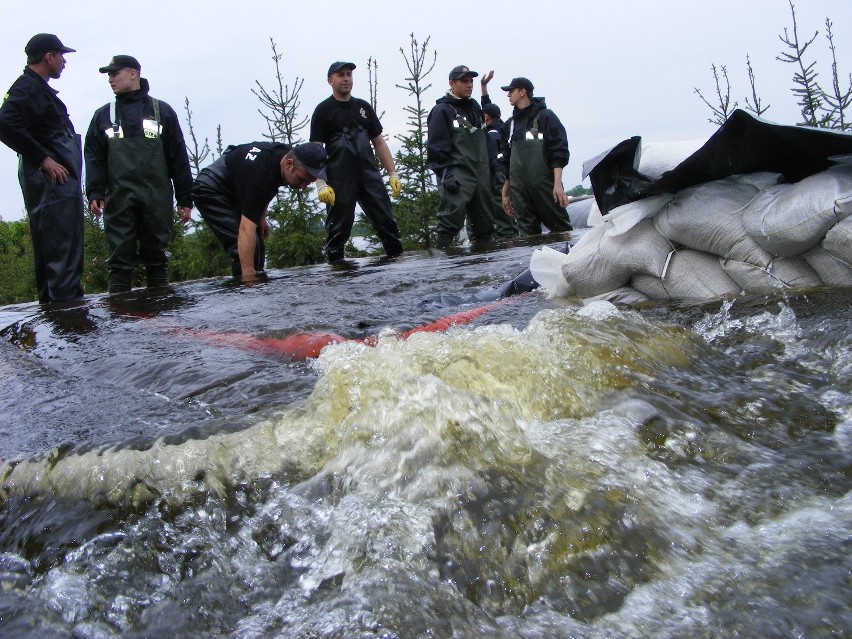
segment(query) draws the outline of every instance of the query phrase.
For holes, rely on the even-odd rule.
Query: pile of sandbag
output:
[[[829,285],[852,286],[852,165],[838,165],[794,183],[783,183],[779,173],[754,173],[730,177],[689,187],[675,193],[655,195],[617,207],[603,217],[591,210],[588,223],[595,224],[566,255],[546,248],[534,252],[530,267],[534,278],[554,296],[611,297],[635,301],[641,299],[705,299],[742,293],[763,293],[783,288]]]

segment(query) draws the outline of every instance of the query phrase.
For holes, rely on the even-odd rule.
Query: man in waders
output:
[[[504,211],[516,217],[522,233],[529,235],[540,235],[542,223],[550,232],[571,231],[572,227],[566,209],[568,202],[562,183],[562,173],[569,160],[569,152],[566,131],[555,113],[547,108],[543,97],[533,97],[534,86],[527,78],[519,77],[512,80],[510,84],[501,88],[508,93],[509,102],[514,108],[512,118],[503,125],[502,166],[508,178],[503,185],[502,198]]]
[[[449,89],[445,96],[437,100],[427,119],[428,132],[427,149],[428,166],[437,176],[440,198],[436,244],[438,248],[448,248],[464,225],[467,216],[470,239],[474,244],[492,239],[493,225],[489,195],[491,174],[481,107],[472,97],[473,80],[479,74],[460,64],[449,73]]]
[[[184,222],[190,219],[192,206],[192,175],[178,116],[168,104],[149,96],[149,82],[141,76],[141,66],[135,57],[117,54],[99,73],[106,73],[116,99],[95,111],[85,142],[86,188],[92,214],[104,216],[104,226],[108,251],[108,293],[113,294],[131,291],[133,270],[137,262],[144,264],[148,288],[168,285],[167,265],[174,220],[174,198],[176,194],[179,218]]]
[[[345,243],[349,240],[355,217],[354,213],[357,202],[372,225],[388,257],[403,253],[399,230],[392,214],[391,204],[376,163],[376,156],[389,175],[388,182],[394,198],[398,198],[402,187],[396,171],[390,150],[382,135],[382,127],[374,110],[368,102],[351,96],[353,81],[352,72],[356,67],[354,63],[337,61],[331,64],[328,70],[327,80],[332,89],[332,95],[317,106],[311,118],[310,141],[324,145],[328,156],[328,183],[321,179],[317,181],[318,198],[327,205],[325,257],[329,263],[343,259]]]
[[[19,155],[19,180],[28,217],[32,242],[38,298],[41,303],[67,301],[82,298],[84,206],[81,187],[83,162],[80,136],[76,134],[64,104],[48,84],[49,80],[59,78],[65,66],[64,54],[75,50],[63,45],[56,35],[41,33],[32,37],[25,47],[27,66],[9,90],[0,109],[0,140]]]
[[[482,113],[486,132],[486,142],[492,171],[491,196],[492,206],[491,211],[494,224],[494,233],[496,238],[504,238],[517,237],[519,233],[517,221],[515,217],[505,212],[502,205],[502,190],[506,177],[501,165],[502,151],[501,128],[503,124],[500,108],[490,100],[487,86],[494,74],[493,70],[484,74],[480,80]]]
[[[268,237],[270,230],[267,220],[267,209],[280,188],[285,185],[295,189],[304,189],[318,179],[326,179],[327,154],[321,145],[312,143],[301,144],[294,147],[278,142],[251,142],[226,148],[222,155],[199,173],[193,185],[192,196],[200,214],[232,260],[232,275],[245,282],[254,281],[264,268],[265,260],[264,238]]]

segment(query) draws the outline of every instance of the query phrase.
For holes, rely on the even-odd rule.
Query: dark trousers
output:
[[[360,172],[339,177],[329,177],[329,182],[335,190],[335,205],[328,210],[325,226],[327,233],[325,252],[327,259],[332,261],[343,258],[345,244],[350,238],[355,217],[354,210],[357,202],[375,230],[386,254],[390,256],[400,255],[403,251],[398,227],[393,217],[389,197],[379,171],[361,170]]]
[[[226,198],[205,188],[200,182],[196,181],[192,194],[195,205],[205,222],[219,241],[225,251],[232,259],[232,275],[237,278],[241,277],[242,271],[238,250],[237,242],[240,222],[242,215],[233,208],[233,204]],[[254,258],[254,271],[263,271],[265,262],[265,244],[258,225]]]

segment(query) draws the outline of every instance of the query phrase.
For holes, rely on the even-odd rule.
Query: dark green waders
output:
[[[83,297],[81,282],[83,271],[84,206],[80,185],[82,170],[82,155],[80,138],[70,129],[52,136],[47,146],[52,156],[69,171],[69,179],[64,183],[52,184],[39,165],[20,158],[18,175],[27,212],[32,241],[38,297],[41,303],[68,301]]]
[[[537,117],[524,139],[512,142],[510,164],[510,197],[521,232],[526,235],[540,235],[542,223],[552,232],[568,231],[573,230],[566,209],[553,202],[553,170],[547,165],[543,134],[537,130]]]
[[[494,234],[496,238],[503,239],[519,236],[519,232],[517,219],[506,214],[502,206],[502,185],[496,184],[496,180],[492,177],[491,197],[492,201],[492,214],[494,226]]]
[[[131,289],[132,272],[137,260],[145,266],[148,287],[164,286],[168,284],[168,246],[172,236],[174,212],[173,193],[162,143],[158,103],[154,100],[154,120],[146,119],[143,123],[145,137],[125,138],[119,127],[114,127],[114,135],[108,141],[108,186],[104,211],[104,225],[109,257],[107,261],[108,273],[108,290],[110,294],[125,292]]]
[[[450,193],[442,187],[440,191],[441,198],[438,211],[438,223],[436,244],[439,249],[448,247],[465,224],[465,217],[467,216],[471,242],[491,241],[493,231],[493,222],[490,210],[492,203],[489,195],[491,178],[484,129],[473,127],[463,116],[458,115],[453,122],[451,164],[449,169],[461,183],[458,193]]]
[[[353,126],[335,134],[326,146],[328,157],[327,171],[330,183],[335,192],[335,206],[327,207],[325,256],[330,263],[344,258],[345,244],[350,238],[355,216],[356,201],[361,207],[365,216],[372,225],[387,255],[394,256],[403,252],[398,226],[393,216],[390,200],[378,169],[375,164],[373,149],[366,128]]]

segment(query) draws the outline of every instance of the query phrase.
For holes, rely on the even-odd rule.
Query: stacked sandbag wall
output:
[[[629,289],[637,290],[637,298],[697,300],[745,293],[763,293],[783,288],[820,286],[852,286],[852,165],[838,165],[792,184],[779,183],[780,174],[758,173],[730,177],[694,186],[672,194],[664,194],[636,201],[614,209],[582,237],[567,255],[542,259],[543,253],[537,250],[530,265],[537,280],[554,278],[544,272],[558,262],[563,281],[551,291],[551,296],[605,297],[611,293],[621,298],[630,297]]]

